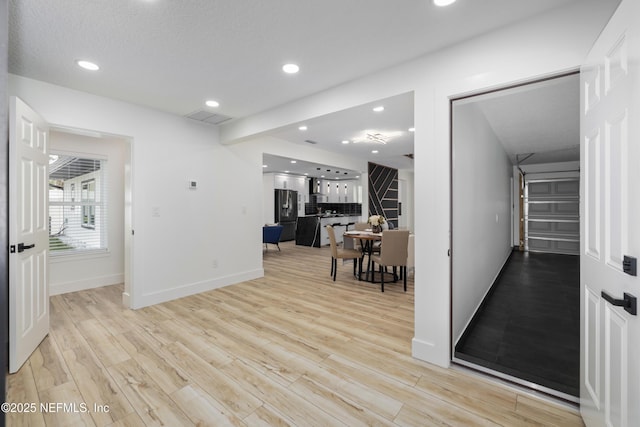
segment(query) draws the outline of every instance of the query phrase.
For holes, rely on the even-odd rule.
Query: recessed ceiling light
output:
[[[209,107],[214,107],[212,108],[219,107],[220,103],[214,100],[208,100],[204,103]]]
[[[373,155],[374,154],[376,154],[380,151],[376,150],[372,150]]]
[[[348,140],[344,140],[343,139],[342,144],[348,144],[351,142]]]
[[[321,178],[325,178],[325,176],[323,175],[321,175]]]
[[[290,163],[294,164],[298,162],[296,160],[292,160],[291,159]]]
[[[433,0],[433,3],[437,6],[447,6],[455,2],[457,0]]]
[[[298,72],[299,70],[299,66],[295,64],[291,63],[283,65],[282,69],[285,73],[290,74],[294,74]]]
[[[76,63],[78,66],[84,69],[91,71],[96,71],[100,69],[100,67],[96,64],[92,62],[84,60],[77,60]]]
[[[262,165],[263,168],[267,168],[269,166],[265,164]]]
[[[308,173],[304,173],[305,176],[308,176],[310,174]]]
[[[384,111],[384,106],[378,106],[372,109],[374,110],[372,111],[376,112],[380,112]]]
[[[416,130],[414,129],[416,128],[412,127],[408,129],[409,132],[413,132]]]
[[[290,173],[290,171],[289,170],[285,170],[285,173]]]
[[[301,127],[300,125],[298,129],[301,131],[305,131],[309,128],[307,126],[303,125]]]

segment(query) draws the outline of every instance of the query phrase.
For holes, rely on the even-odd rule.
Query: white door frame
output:
[[[472,369],[510,382],[514,382],[533,390],[541,391],[547,394],[559,397],[568,401],[578,401],[578,399],[561,392],[524,380],[517,378],[459,359],[455,357],[455,347],[457,337],[454,336],[453,314],[455,309],[453,299],[454,293],[453,289],[454,283],[454,278],[453,263],[455,251],[453,237],[455,231],[453,227],[453,213],[454,209],[453,202],[454,198],[453,191],[453,142],[454,135],[451,131],[449,148],[450,164],[449,172],[450,180],[449,184],[450,216],[450,231],[449,236],[450,254],[449,261],[450,295],[451,307],[449,331],[450,341],[450,359],[452,363],[464,366]],[[453,105],[454,101],[472,98],[478,96],[497,92],[543,82],[567,76],[579,74],[579,69],[571,69],[556,73],[539,76],[534,76],[527,80],[514,84],[509,84],[487,90],[483,89],[458,96],[450,96],[450,126],[452,129],[453,123]],[[518,185],[512,183],[510,189],[512,198],[514,194],[513,185]],[[511,212],[518,214],[520,209],[515,210],[512,204]],[[511,226],[511,234],[513,235],[515,226]],[[518,221],[512,218],[512,221]],[[463,330],[466,330],[467,324]],[[511,241],[513,245],[513,237]],[[575,304],[579,304],[578,300]]]
[[[122,296],[123,305],[128,308],[131,308],[132,296],[134,292],[133,277],[133,258],[134,254],[133,247],[133,170],[133,148],[134,138],[127,136],[105,132],[85,129],[54,124],[50,124],[50,130],[58,132],[102,138],[113,138],[121,140],[125,144],[124,169],[124,231],[124,251],[123,255],[124,259],[124,288]]]

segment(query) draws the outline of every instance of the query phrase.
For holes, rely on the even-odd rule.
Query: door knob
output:
[[[22,244],[24,243],[19,243],[18,246],[18,253],[20,253],[24,251],[25,250],[30,249],[35,247],[35,244],[27,245]]]
[[[620,306],[624,308],[624,310],[628,312],[633,315],[637,315],[637,298],[629,293],[624,293],[624,299],[616,299],[605,292],[606,291],[601,291],[601,295],[604,299],[610,303],[615,306]]]

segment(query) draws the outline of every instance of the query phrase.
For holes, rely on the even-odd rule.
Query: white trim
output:
[[[113,275],[101,276],[75,281],[59,283],[51,283],[49,286],[49,292],[50,296],[62,294],[95,288],[123,283],[124,279],[124,274],[115,274]]]
[[[123,292],[122,295],[122,300],[124,307],[130,307],[131,303],[131,297],[129,293],[127,292]]]
[[[169,301],[231,285],[264,277],[264,269],[261,268],[240,273],[183,285],[166,290],[146,294],[136,297],[137,301],[131,301],[130,308],[137,309]]]
[[[50,252],[49,263],[56,263],[76,261],[80,260],[89,259],[106,258],[111,256],[111,251],[106,248],[101,249],[73,250],[62,251],[53,255]]]
[[[480,308],[485,300],[486,300],[489,293],[494,287],[501,273],[506,266],[514,250],[514,247],[509,247],[505,257],[500,267],[494,277],[489,288],[485,292],[480,300],[477,304],[471,315],[467,320],[464,327],[461,330],[458,336],[454,338],[452,345],[452,351],[455,351],[455,347],[468,328]]]
[[[88,159],[93,160],[108,161],[108,156],[102,154],[98,154],[90,152],[84,152],[75,150],[53,149],[49,154],[70,156],[71,157],[79,157]]]
[[[412,357],[424,361],[435,364],[444,368],[449,368],[450,364],[449,357],[442,357],[443,353],[440,348],[443,346],[438,346],[433,343],[418,339],[414,337],[412,340]]]

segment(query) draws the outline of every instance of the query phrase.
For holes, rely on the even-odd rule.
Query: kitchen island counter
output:
[[[361,216],[351,216],[339,214],[318,214],[299,217],[296,229],[296,244],[306,246],[319,247],[330,244],[329,238],[325,227],[332,224],[336,230],[336,237],[337,243],[342,243],[342,235],[347,229],[348,224],[361,221]]]

